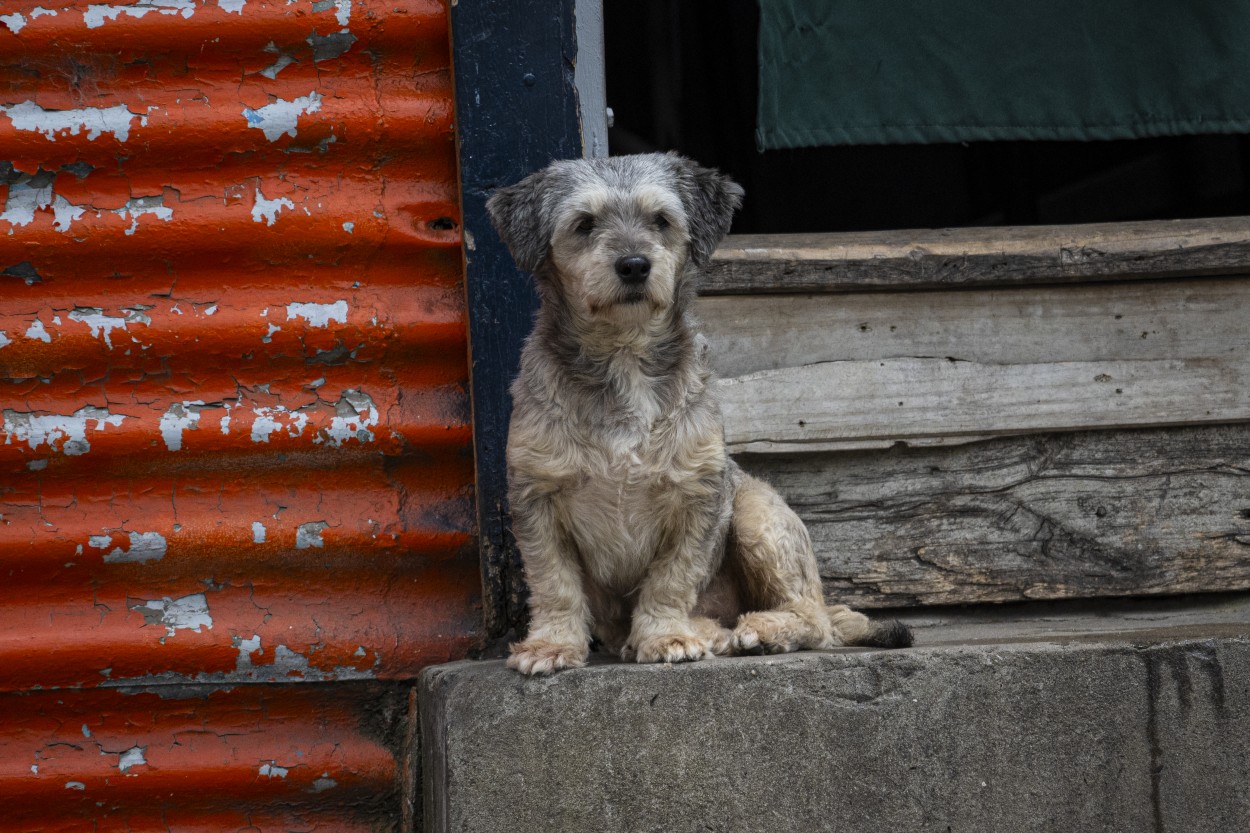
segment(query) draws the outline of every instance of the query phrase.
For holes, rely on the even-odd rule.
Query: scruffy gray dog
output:
[[[606,649],[639,662],[676,662],[743,652],[784,652],[841,645],[907,646],[912,635],[898,622],[876,623],[844,606],[826,606],[809,536],[800,519],[770,486],[744,473],[725,451],[722,421],[702,338],[691,313],[698,273],[725,235],[744,191],[727,177],[672,153],[556,162],[517,184],[497,190],[487,204],[493,223],[521,269],[534,273],[542,300],[535,327],[523,349],[506,454],[513,525],[531,592],[531,627],[525,640],[511,646],[509,666],[525,674],[544,674],[585,664],[592,636]]]

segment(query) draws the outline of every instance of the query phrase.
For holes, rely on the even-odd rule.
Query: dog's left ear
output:
[[[497,189],[487,201],[486,207],[494,227],[512,255],[516,264],[522,271],[537,273],[547,259],[554,223],[545,196],[549,189],[550,169],[544,169],[530,175],[513,185]]]
[[[707,264],[716,248],[728,233],[735,210],[740,207],[744,193],[743,188],[727,176],[715,170],[699,166],[691,160],[675,154],[670,155],[681,170],[682,197],[690,225],[691,258],[696,266],[701,267]]]

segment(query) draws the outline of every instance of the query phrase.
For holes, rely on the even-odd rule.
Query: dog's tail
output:
[[[845,605],[827,606],[831,623],[844,645],[886,648],[905,648],[913,645],[913,636],[910,628],[896,620],[871,620],[863,614],[852,610]]]

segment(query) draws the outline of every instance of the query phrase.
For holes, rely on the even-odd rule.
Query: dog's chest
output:
[[[574,487],[561,493],[562,514],[582,556],[586,568],[600,584],[627,590],[639,581],[657,552],[665,528],[670,524],[680,491],[670,464],[656,458],[655,450],[644,444],[618,453],[610,451],[584,468]]]

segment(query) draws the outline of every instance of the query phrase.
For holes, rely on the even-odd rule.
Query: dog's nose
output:
[[[634,285],[643,283],[649,275],[651,267],[651,263],[646,257],[638,255],[620,257],[616,262],[615,269],[620,279],[627,284]]]

